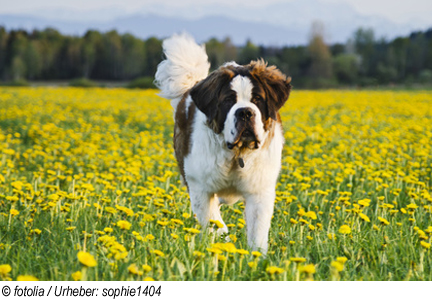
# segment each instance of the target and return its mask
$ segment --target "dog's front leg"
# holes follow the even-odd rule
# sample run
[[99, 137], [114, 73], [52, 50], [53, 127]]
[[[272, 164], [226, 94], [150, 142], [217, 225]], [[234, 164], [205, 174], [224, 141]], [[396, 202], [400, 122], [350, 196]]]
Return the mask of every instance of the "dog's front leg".
[[248, 245], [254, 250], [258, 250], [265, 254], [268, 248], [268, 236], [271, 223], [271, 219], [273, 214], [275, 194], [274, 191], [268, 191], [263, 193], [247, 195], [245, 201], [245, 211]]
[[219, 207], [220, 203], [216, 195], [203, 191], [199, 189], [190, 189], [190, 196], [192, 208], [193, 212], [196, 214], [198, 221], [203, 228], [207, 228], [209, 224], [210, 220], [217, 220], [224, 226], [216, 231], [218, 234], [227, 233], [228, 231], [227, 227], [223, 221], [221, 216]]

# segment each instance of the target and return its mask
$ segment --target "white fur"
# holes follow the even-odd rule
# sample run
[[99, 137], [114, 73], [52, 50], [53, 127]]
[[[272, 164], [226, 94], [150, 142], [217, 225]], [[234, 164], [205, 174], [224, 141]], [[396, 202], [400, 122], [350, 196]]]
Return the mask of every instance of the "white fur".
[[[233, 169], [232, 165], [236, 163], [233, 152], [225, 147], [225, 140], [221, 135], [217, 135], [205, 124], [206, 116], [198, 110], [197, 111], [193, 128], [191, 153], [184, 160], [186, 179], [188, 185], [193, 210], [202, 226], [207, 226], [210, 219], [218, 220], [225, 225], [220, 214], [219, 203], [233, 204], [243, 197], [246, 205], [245, 216], [247, 226], [248, 244], [252, 249], [260, 249], [264, 254], [267, 250], [268, 236], [274, 204], [276, 183], [281, 166], [281, 154], [283, 143], [282, 131], [279, 124], [276, 125], [274, 137], [268, 148], [250, 151], [243, 157], [245, 164], [244, 168], [237, 167]], [[228, 232], [228, 227], [224, 226], [219, 232]]]
[[186, 118], [188, 118], [189, 110], [189, 108], [191, 104], [193, 101], [191, 97], [189, 95], [186, 99], [185, 104], [185, 108]]
[[264, 131], [264, 126], [262, 122], [261, 112], [256, 105], [251, 102], [253, 85], [249, 78], [239, 75], [231, 80], [231, 89], [236, 91], [237, 97], [237, 102], [230, 110], [227, 116], [224, 126], [224, 134], [226, 142], [233, 143], [237, 136], [236, 121], [235, 113], [238, 109], [248, 107], [252, 109], [255, 113], [255, 121], [254, 128], [257, 135], [258, 142], [260, 143], [263, 141], [265, 132]]
[[200, 46], [196, 44], [194, 40], [190, 35], [184, 33], [175, 35], [163, 41], [163, 51], [167, 59], [161, 62], [158, 66], [155, 76], [155, 83], [161, 90], [160, 96], [171, 99], [171, 104], [175, 111], [182, 96], [199, 81], [207, 77], [210, 66], [204, 45]]
[[240, 66], [240, 65], [233, 61], [229, 61], [231, 62], [226, 62], [226, 63], [222, 65], [226, 67], [228, 66], [232, 66], [236, 67]]
[[[268, 236], [274, 204], [276, 183], [281, 166], [281, 154], [284, 141], [280, 124], [276, 124], [274, 136], [267, 147], [262, 147], [269, 135], [264, 130], [259, 109], [251, 102], [252, 94], [252, 83], [247, 77], [238, 76], [231, 81], [231, 88], [237, 93], [238, 101], [231, 109], [227, 117], [224, 130], [221, 134], [216, 134], [207, 124], [207, 118], [204, 113], [197, 109], [193, 121], [190, 152], [184, 159], [184, 169], [193, 211], [196, 215], [201, 225], [206, 227], [211, 219], [219, 221], [225, 226], [217, 232], [228, 232], [228, 228], [223, 221], [219, 208], [220, 204], [232, 204], [243, 198], [246, 204], [245, 213], [248, 241], [249, 246], [253, 249], [258, 249], [266, 253], [268, 246]], [[187, 36], [174, 36], [164, 42], [164, 50], [168, 59], [160, 64], [156, 76], [156, 81], [161, 89], [163, 96], [172, 99], [172, 103], [175, 109], [184, 92], [207, 75], [209, 64], [202, 60], [207, 59], [203, 47], [192, 45], [193, 40]], [[232, 136], [231, 131], [235, 130], [235, 111], [242, 107], [250, 107], [256, 112], [256, 119], [255, 129], [261, 144], [259, 149], [246, 151], [242, 157], [244, 161], [244, 169], [239, 166], [233, 151], [226, 148], [226, 142], [231, 140]], [[191, 100], [189, 95], [187, 105], [189, 107]], [[230, 65], [237, 66], [232, 61]]]

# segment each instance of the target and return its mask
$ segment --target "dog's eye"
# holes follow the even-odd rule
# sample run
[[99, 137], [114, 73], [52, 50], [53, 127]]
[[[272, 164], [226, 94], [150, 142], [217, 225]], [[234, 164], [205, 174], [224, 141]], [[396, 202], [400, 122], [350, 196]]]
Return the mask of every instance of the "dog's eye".
[[260, 95], [255, 95], [252, 100], [252, 101], [256, 103], [256, 102], [260, 102], [264, 100]]
[[233, 96], [229, 97], [226, 97], [223, 101], [224, 104], [231, 104], [235, 103], [236, 99], [235, 101], [235, 97], [231, 97]]

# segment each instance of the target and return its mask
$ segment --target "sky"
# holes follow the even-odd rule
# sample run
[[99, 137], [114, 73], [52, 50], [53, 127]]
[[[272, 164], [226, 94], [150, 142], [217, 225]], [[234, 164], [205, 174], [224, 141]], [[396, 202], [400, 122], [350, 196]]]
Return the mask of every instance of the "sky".
[[[49, 8], [58, 8], [78, 10], [88, 10], [103, 9], [109, 7], [117, 7], [126, 13], [130, 13], [136, 10], [145, 8], [146, 5], [153, 4], [162, 4], [171, 6], [203, 3], [203, 1], [197, 0], [93, 0], [65, 0], [61, 1], [55, 0], [0, 0], [0, 14], [5, 13], [28, 13]], [[356, 9], [359, 13], [367, 15], [376, 15], [384, 17], [394, 22], [401, 23], [420, 18], [426, 21], [430, 19], [432, 14], [432, 0], [333, 0], [321, 0], [322, 2], [345, 3], [349, 4]], [[289, 2], [295, 0], [209, 0], [204, 3], [215, 3], [230, 5], [264, 6], [272, 3], [283, 2]]]

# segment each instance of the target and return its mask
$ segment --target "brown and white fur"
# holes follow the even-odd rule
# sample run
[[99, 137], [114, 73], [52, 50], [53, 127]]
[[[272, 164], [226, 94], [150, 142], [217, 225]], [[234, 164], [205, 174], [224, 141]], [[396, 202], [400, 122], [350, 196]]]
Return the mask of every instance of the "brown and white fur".
[[242, 66], [232, 62], [225, 64], [215, 71], [208, 74], [210, 66], [204, 46], [197, 45], [191, 37], [185, 34], [171, 36], [162, 43], [166, 58], [158, 67], [155, 82], [161, 90], [161, 96], [170, 99], [175, 112], [174, 145], [175, 153], [182, 177], [188, 188], [193, 211], [201, 225], [205, 228], [211, 220], [218, 220], [225, 226], [217, 232], [228, 232], [219, 210], [220, 204], [232, 204], [243, 198], [245, 202], [245, 216], [249, 247], [266, 253], [268, 246], [268, 236], [274, 205], [276, 184], [281, 165], [281, 156], [284, 140], [279, 111], [288, 98], [291, 88], [290, 81], [275, 66], [268, 66], [263, 60], [253, 61], [247, 65]]

